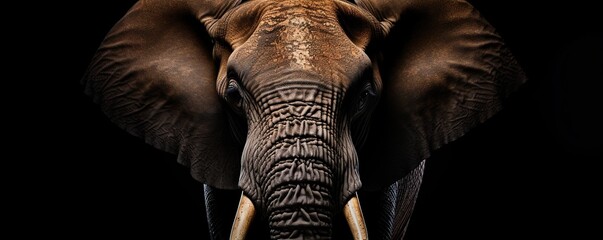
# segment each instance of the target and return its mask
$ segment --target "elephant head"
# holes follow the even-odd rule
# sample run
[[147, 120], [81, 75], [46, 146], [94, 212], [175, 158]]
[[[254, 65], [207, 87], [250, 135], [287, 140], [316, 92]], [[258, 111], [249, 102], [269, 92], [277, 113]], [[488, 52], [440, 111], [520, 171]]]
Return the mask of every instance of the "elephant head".
[[176, 154], [179, 163], [189, 167], [195, 179], [217, 189], [242, 189], [241, 202], [231, 237], [244, 237], [254, 216], [265, 221], [271, 239], [332, 238], [335, 217], [346, 215], [355, 239], [366, 238], [367, 234], [356, 194], [359, 190], [376, 190], [386, 188], [412, 171], [434, 150], [460, 136], [498, 111], [502, 100], [526, 80], [524, 75], [498, 35], [470, 4], [459, 0], [359, 0], [355, 1], [329, 0], [219, 0], [141, 0], [114, 26], [101, 45], [83, 79], [85, 90], [116, 125], [159, 149]]

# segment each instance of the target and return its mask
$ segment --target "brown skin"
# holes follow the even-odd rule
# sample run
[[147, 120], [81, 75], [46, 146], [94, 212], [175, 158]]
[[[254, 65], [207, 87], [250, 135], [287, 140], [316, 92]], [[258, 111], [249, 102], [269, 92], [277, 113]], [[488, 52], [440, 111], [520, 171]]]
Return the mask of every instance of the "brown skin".
[[[217, 47], [220, 51], [219, 59], [228, 59], [218, 75], [218, 93], [246, 120], [248, 131], [241, 161], [241, 175], [238, 185], [267, 218], [272, 239], [298, 238], [330, 238], [333, 221], [333, 215], [361, 187], [358, 169], [358, 160], [350, 129], [353, 120], [370, 112], [378, 93], [372, 76], [371, 61], [362, 46], [352, 42], [339, 23], [337, 5], [331, 1], [280, 1], [252, 5], [230, 12], [219, 25], [225, 25], [226, 30], [222, 40], [227, 43]], [[256, 16], [260, 20], [255, 29], [244, 31], [230, 30], [249, 20], [248, 16]], [[368, 27], [360, 30], [364, 36], [372, 36], [373, 29]], [[369, 19], [363, 19], [366, 26], [377, 25]]]
[[273, 239], [324, 239], [345, 237], [345, 227], [337, 227], [344, 204], [358, 192], [375, 190], [372, 212], [366, 216], [371, 239], [401, 238], [413, 207], [422, 174], [422, 160], [429, 156], [429, 152], [459, 137], [475, 125], [485, 120], [500, 108], [500, 101], [525, 80], [523, 74], [499, 37], [469, 4], [457, 1], [360, 1], [356, 4], [334, 0], [236, 1], [146, 1], [139, 3], [115, 26], [101, 46], [84, 79], [86, 89], [115, 123], [158, 148], [177, 154], [179, 162], [190, 167], [193, 177], [209, 186], [205, 193], [215, 206], [209, 214], [213, 238], [222, 238], [228, 230], [214, 209], [221, 209], [218, 189], [241, 189], [252, 201], [257, 213], [256, 228], [267, 229], [266, 234]]

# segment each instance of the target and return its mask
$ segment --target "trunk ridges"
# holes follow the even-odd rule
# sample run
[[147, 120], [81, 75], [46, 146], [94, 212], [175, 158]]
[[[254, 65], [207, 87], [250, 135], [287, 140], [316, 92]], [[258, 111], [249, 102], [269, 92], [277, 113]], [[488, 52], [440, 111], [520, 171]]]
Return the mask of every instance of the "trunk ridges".
[[283, 185], [273, 192], [268, 199], [268, 211], [275, 211], [281, 209], [295, 208], [299, 206], [303, 206], [315, 208], [320, 208], [331, 211], [333, 205], [330, 190], [319, 184], [307, 183], [288, 183], [290, 184]]
[[274, 229], [270, 230], [270, 239], [302, 239], [306, 240], [315, 239], [331, 239], [331, 235], [332, 233], [330, 229], [289, 229], [285, 230]]
[[287, 139], [279, 143], [280, 147], [275, 149], [268, 158], [272, 164], [264, 182], [265, 186], [264, 192], [269, 194], [264, 201], [267, 207], [269, 228], [273, 239], [305, 239], [316, 236], [329, 238], [332, 224], [333, 198], [335, 191], [333, 191], [333, 180], [338, 174], [333, 172], [335, 148], [324, 146], [328, 144], [315, 144], [321, 141], [303, 142], [299, 139]]
[[[330, 125], [332, 121], [325, 122], [318, 119], [310, 118], [302, 119], [298, 116], [274, 122], [272, 126], [256, 133], [263, 136], [260, 144], [254, 150], [253, 158], [262, 160], [251, 166], [256, 173], [261, 172], [257, 179], [262, 197], [262, 206], [265, 210], [271, 202], [268, 198], [281, 186], [291, 183], [312, 183], [320, 185], [327, 189], [329, 194], [333, 194], [334, 180], [342, 176], [337, 170], [337, 166], [341, 164], [341, 155], [338, 151], [336, 134]], [[310, 115], [312, 111], [301, 111]], [[321, 111], [329, 107], [323, 106]]]
[[[242, 165], [241, 186], [245, 192], [264, 213], [262, 218], [268, 222], [271, 239], [330, 239], [333, 225], [333, 213], [343, 206], [342, 194], [350, 195], [345, 191], [358, 185], [347, 186], [346, 181], [352, 177], [356, 164], [356, 157], [351, 140], [341, 123], [336, 98], [341, 97], [340, 93], [318, 88], [312, 89], [303, 88], [275, 89], [262, 97], [259, 105], [264, 107], [257, 122], [249, 121], [250, 131]], [[257, 139], [249, 143], [250, 139]]]
[[338, 195], [334, 188], [334, 180], [341, 174], [335, 171], [336, 160], [339, 155], [334, 147], [324, 141], [325, 136], [332, 136], [331, 132], [321, 130], [325, 135], [300, 138], [285, 138], [281, 140], [267, 157], [270, 163], [269, 171], [264, 181], [264, 192], [269, 194], [264, 202], [268, 213], [267, 218], [272, 239], [327, 239], [331, 238], [332, 218], [334, 207], [333, 197]]
[[333, 185], [333, 179], [335, 176], [332, 172], [331, 168], [326, 164], [323, 161], [312, 158], [295, 158], [293, 159], [288, 159], [276, 162], [271, 168], [264, 182], [268, 183], [263, 190], [267, 193], [271, 193], [272, 192], [281, 185], [293, 182], [299, 182], [314, 183], [322, 185], [327, 188], [332, 189]]
[[271, 239], [329, 239], [331, 235], [333, 208], [329, 190], [318, 184], [304, 183], [291, 183], [280, 187], [269, 197], [268, 217]]

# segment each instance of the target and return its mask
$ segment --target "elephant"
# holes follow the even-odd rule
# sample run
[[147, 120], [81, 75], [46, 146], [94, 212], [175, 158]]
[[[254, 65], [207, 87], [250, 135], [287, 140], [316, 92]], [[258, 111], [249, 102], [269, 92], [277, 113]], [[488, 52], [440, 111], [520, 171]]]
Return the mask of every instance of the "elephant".
[[114, 124], [156, 148], [176, 155], [179, 163], [189, 168], [192, 177], [203, 184], [209, 229], [212, 239], [403, 239], [420, 187], [426, 162], [432, 152], [463, 135], [501, 110], [504, 101], [526, 81], [525, 74], [501, 37], [470, 3], [462, 0], [247, 0], [139, 0], [109, 32], [99, 47], [82, 79], [83, 89]]

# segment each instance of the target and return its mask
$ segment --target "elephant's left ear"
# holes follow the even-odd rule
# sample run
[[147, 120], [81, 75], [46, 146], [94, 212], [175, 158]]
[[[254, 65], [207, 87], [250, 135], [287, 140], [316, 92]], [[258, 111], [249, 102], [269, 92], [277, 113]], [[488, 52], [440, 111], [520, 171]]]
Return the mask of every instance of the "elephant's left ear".
[[101, 107], [110, 120], [131, 134], [141, 138], [147, 143], [159, 149], [178, 155], [178, 162], [189, 167], [194, 178], [215, 187], [232, 189], [237, 188], [239, 174], [241, 146], [233, 140], [228, 122], [216, 89], [216, 68], [212, 55], [212, 43], [205, 26], [240, 1], [170, 0], [155, 1], [149, 0], [141, 0], [114, 26], [101, 45], [82, 81], [86, 91]]
[[526, 80], [524, 74], [500, 37], [493, 28], [469, 3], [458, 0], [406, 0], [402, 1], [358, 0], [357, 4], [373, 14], [380, 22], [386, 36], [384, 41], [379, 69], [383, 85], [382, 96], [372, 120], [372, 129], [365, 147], [360, 153], [362, 184], [369, 189], [383, 186], [403, 177], [414, 168], [434, 150], [460, 137], [473, 127], [489, 118], [501, 108], [502, 101]]

